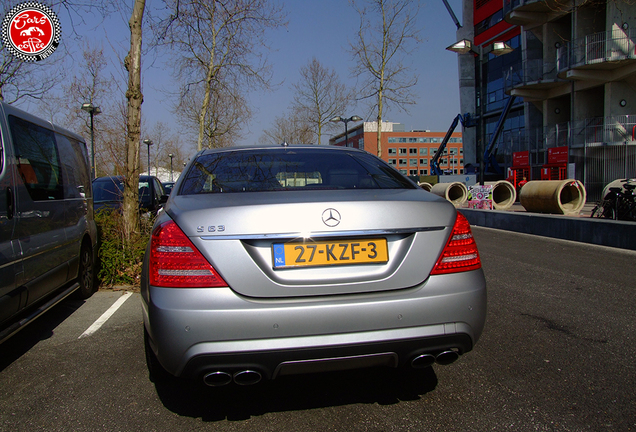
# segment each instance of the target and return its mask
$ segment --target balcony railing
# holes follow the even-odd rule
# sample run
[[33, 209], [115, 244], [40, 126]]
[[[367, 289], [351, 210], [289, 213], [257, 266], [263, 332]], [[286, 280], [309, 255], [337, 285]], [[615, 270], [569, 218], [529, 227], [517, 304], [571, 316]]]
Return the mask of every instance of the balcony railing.
[[522, 132], [525, 149], [544, 150], [552, 147], [567, 146], [571, 148], [582, 147], [592, 145], [610, 145], [623, 144], [627, 142], [636, 143], [636, 114], [626, 116], [619, 116], [594, 118], [581, 121], [562, 123], [543, 128], [524, 129]]
[[521, 6], [528, 4], [540, 2], [545, 1], [543, 0], [504, 0], [503, 3], [503, 15], [505, 16], [518, 7]]
[[507, 92], [516, 87], [533, 83], [538, 83], [557, 80], [557, 75], [556, 64], [552, 62], [546, 62], [541, 59], [536, 59], [532, 60], [525, 60], [519, 64], [511, 66], [504, 74], [504, 87]]
[[632, 59], [636, 59], [636, 31], [631, 30], [625, 31], [618, 29], [611, 30], [613, 31], [602, 32], [586, 36], [568, 43], [558, 49], [557, 56], [557, 69], [559, 73], [572, 68], [600, 63]]

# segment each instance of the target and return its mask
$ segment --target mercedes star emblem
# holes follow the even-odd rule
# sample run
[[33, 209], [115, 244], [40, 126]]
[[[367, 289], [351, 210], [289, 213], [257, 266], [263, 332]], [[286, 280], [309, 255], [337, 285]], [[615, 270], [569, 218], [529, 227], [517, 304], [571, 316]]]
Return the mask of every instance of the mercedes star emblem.
[[330, 227], [334, 227], [338, 225], [340, 222], [341, 218], [340, 213], [336, 210], [332, 208], [327, 208], [322, 214], [322, 219], [325, 224]]

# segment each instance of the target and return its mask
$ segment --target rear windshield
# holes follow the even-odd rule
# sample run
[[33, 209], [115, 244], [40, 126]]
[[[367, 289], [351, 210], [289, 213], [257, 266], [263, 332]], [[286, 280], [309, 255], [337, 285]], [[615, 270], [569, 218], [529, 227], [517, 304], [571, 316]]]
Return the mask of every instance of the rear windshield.
[[[116, 178], [107, 178], [109, 179], [100, 180], [93, 183], [93, 192], [94, 202], [119, 201], [123, 201], [123, 193], [124, 187], [123, 180]], [[151, 187], [148, 181], [140, 180], [138, 185], [139, 189], [139, 203], [151, 205], [152, 201]]]
[[198, 157], [187, 172], [179, 194], [225, 193], [292, 190], [323, 189], [416, 189], [415, 185], [381, 160], [365, 152], [331, 151], [308, 149], [292, 149], [287, 150], [273, 149], [238, 150], [219, 153], [204, 154]]
[[93, 194], [94, 202], [111, 201], [123, 201], [123, 188], [124, 188], [122, 180], [118, 179], [108, 179], [93, 183]]

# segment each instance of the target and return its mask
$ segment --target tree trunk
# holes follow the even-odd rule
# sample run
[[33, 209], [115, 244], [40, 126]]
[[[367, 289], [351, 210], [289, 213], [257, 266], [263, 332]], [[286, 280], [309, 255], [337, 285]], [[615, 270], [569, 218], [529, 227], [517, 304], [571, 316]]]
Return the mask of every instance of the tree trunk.
[[207, 114], [210, 102], [211, 94], [211, 84], [213, 76], [214, 64], [214, 52], [210, 56], [210, 60], [208, 66], [208, 70], [206, 78], [205, 83], [204, 97], [199, 115], [199, 128], [198, 147], [198, 151], [202, 150], [203, 146], [203, 139]]
[[125, 59], [125, 66], [129, 74], [128, 87], [126, 97], [128, 101], [127, 114], [127, 127], [126, 158], [123, 205], [124, 228], [126, 239], [130, 239], [130, 234], [139, 230], [138, 190], [140, 169], [140, 162], [139, 158], [140, 150], [141, 108], [143, 101], [143, 95], [141, 91], [141, 58], [142, 36], [142, 22], [145, 5], [145, 0], [135, 0], [132, 14], [129, 23], [131, 38], [130, 50]]
[[383, 104], [382, 89], [378, 94], [378, 105], [377, 128], [377, 156], [382, 159], [381, 131], [382, 124]]

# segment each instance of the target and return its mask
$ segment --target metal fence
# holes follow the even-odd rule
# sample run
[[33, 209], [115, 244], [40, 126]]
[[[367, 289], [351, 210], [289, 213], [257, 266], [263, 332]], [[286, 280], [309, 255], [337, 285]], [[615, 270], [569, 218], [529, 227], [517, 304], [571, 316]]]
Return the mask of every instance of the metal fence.
[[529, 151], [533, 179], [540, 179], [542, 166], [548, 162], [548, 149], [555, 147], [569, 147], [569, 163], [574, 164], [576, 178], [584, 183], [589, 201], [595, 201], [601, 198], [603, 188], [615, 179], [636, 177], [636, 142], [634, 134], [636, 130], [636, 116], [619, 116], [605, 118], [596, 118], [583, 121], [558, 124], [546, 128], [524, 129], [503, 132], [497, 146], [499, 161], [507, 167], [511, 167], [513, 153], [521, 151]]
[[532, 60], [524, 60], [517, 64], [511, 66], [503, 72], [504, 76], [504, 88], [507, 92], [521, 84], [526, 84], [534, 82], [555, 81], [558, 79], [556, 65], [554, 62], [546, 62], [542, 59], [534, 59]]

